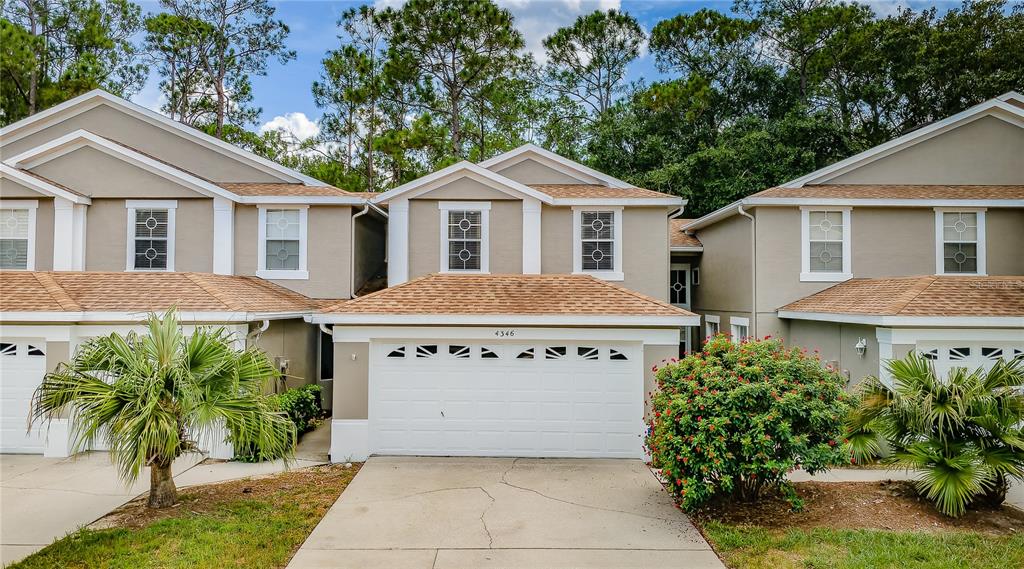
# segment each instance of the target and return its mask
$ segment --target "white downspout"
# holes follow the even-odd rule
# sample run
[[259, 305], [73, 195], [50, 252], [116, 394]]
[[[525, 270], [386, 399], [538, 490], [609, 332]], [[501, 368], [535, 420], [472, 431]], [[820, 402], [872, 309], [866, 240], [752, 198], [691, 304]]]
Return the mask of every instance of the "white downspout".
[[755, 217], [746, 212], [742, 204], [738, 205], [738, 213], [742, 216], [749, 218], [751, 221], [751, 281], [752, 287], [751, 310], [751, 320], [749, 333], [751, 338], [757, 338], [757, 287], [756, 264], [756, 221]]
[[269, 327], [270, 323], [270, 319], [264, 319], [261, 324], [259, 328], [247, 334], [246, 339], [247, 340], [251, 339], [261, 334], [266, 331]]
[[351, 233], [350, 246], [351, 250], [350, 261], [350, 295], [353, 299], [357, 297], [355, 286], [355, 256], [357, 249], [355, 242], [356, 219], [368, 213], [371, 205], [368, 202], [360, 212], [352, 216], [351, 221]]

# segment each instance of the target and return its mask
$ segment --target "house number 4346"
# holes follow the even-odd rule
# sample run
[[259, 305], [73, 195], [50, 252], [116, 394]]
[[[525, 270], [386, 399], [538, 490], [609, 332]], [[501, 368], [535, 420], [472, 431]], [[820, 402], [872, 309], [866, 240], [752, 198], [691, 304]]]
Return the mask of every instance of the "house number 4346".
[[516, 329], [503, 329], [501, 330], [496, 330], [494, 333], [495, 337], [500, 338], [510, 338], [515, 337], [516, 333]]

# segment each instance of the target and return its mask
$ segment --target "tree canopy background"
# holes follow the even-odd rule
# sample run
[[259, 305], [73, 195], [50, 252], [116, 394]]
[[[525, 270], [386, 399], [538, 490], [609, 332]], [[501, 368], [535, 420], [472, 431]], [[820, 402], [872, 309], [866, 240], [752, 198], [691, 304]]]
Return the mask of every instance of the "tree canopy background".
[[[166, 115], [350, 191], [381, 191], [462, 159], [481, 160], [529, 141], [636, 184], [689, 198], [688, 215], [703, 215], [734, 200], [798, 176], [1012, 90], [1024, 91], [1024, 4], [995, 0], [969, 2], [945, 12], [905, 10], [881, 18], [866, 4], [818, 0], [736, 0], [728, 13], [704, 9], [657, 22], [648, 34], [629, 13], [614, 10], [587, 14], [543, 40], [546, 62], [539, 65], [527, 51], [511, 13], [489, 0], [410, 0], [399, 8], [357, 7], [344, 12], [338, 22], [338, 45], [324, 54], [321, 77], [310, 87], [322, 114], [319, 136], [299, 141], [280, 131], [254, 133], [259, 110], [249, 77], [266, 73], [268, 60], [290, 61], [289, 29], [266, 0], [161, 0], [159, 12], [145, 15], [130, 0], [4, 0], [0, 32], [0, 123], [7, 124], [98, 86], [125, 97], [140, 89], [148, 69], [158, 70]], [[626, 82], [626, 70], [646, 46], [662, 74], [656, 81]]]

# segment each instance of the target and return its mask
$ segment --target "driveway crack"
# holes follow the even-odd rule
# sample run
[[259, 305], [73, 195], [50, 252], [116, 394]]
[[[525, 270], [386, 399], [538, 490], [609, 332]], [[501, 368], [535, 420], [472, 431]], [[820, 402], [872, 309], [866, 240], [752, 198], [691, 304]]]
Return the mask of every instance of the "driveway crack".
[[478, 487], [490, 500], [488, 506], [484, 508], [479, 518], [489, 541], [488, 548], [493, 548], [493, 537], [486, 522], [485, 517], [490, 508], [495, 504], [495, 499], [487, 490], [482, 487]]

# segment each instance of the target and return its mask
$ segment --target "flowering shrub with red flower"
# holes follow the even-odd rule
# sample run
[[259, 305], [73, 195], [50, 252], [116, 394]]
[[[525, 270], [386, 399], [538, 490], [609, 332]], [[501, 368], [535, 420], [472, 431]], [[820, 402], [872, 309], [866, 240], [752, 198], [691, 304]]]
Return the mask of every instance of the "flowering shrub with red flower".
[[684, 509], [693, 509], [715, 496], [731, 496], [744, 501], [755, 500], [764, 488], [780, 488], [796, 510], [802, 507], [785, 475], [798, 467], [813, 474], [851, 461], [847, 450], [843, 450], [844, 422], [851, 400], [845, 390], [846, 380], [841, 374], [824, 366], [818, 357], [806, 354], [806, 350], [787, 348], [777, 339], [749, 340], [736, 345], [724, 334], [709, 339], [702, 350], [656, 369], [658, 388], [653, 395], [646, 442], [654, 467], [659, 470]]

